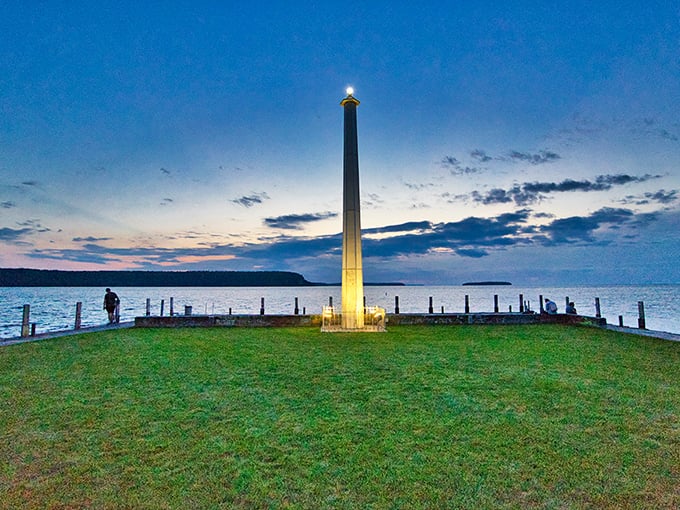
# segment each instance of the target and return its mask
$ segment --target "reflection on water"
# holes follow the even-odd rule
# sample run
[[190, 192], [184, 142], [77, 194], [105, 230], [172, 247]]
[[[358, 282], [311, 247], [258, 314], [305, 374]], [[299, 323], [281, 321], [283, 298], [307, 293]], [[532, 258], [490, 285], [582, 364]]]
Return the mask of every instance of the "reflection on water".
[[[602, 316], [610, 323], [618, 325], [618, 316], [623, 315], [625, 326], [637, 326], [638, 301], [644, 301], [647, 329], [680, 333], [680, 318], [675, 305], [680, 302], [680, 285], [659, 285], [655, 286], [551, 287], [481, 286], [370, 286], [365, 288], [366, 304], [384, 307], [389, 314], [395, 312], [395, 297], [399, 298], [400, 313], [428, 313], [430, 296], [435, 313], [446, 312], [464, 312], [467, 294], [471, 312], [492, 312], [494, 307], [494, 295], [498, 295], [500, 311], [519, 311], [520, 293], [535, 311], [539, 309], [539, 295], [550, 298], [558, 304], [559, 312], [563, 312], [567, 295], [574, 302], [579, 314], [595, 316], [595, 297], [600, 299]], [[161, 300], [164, 300], [164, 314], [169, 314], [171, 296], [174, 302], [174, 313], [184, 313], [184, 306], [192, 306], [194, 314], [228, 314], [230, 309], [233, 314], [260, 314], [261, 298], [265, 298], [265, 314], [293, 314], [297, 296], [300, 312], [319, 314], [323, 305], [328, 304], [330, 298], [336, 306], [340, 306], [340, 287], [253, 287], [147, 288], [113, 288], [121, 299], [121, 321], [129, 321], [146, 313], [146, 299], [150, 299], [152, 316], [160, 313]], [[0, 338], [8, 338], [20, 335], [23, 304], [31, 304], [31, 322], [36, 323], [36, 332], [43, 332], [70, 329], [74, 327], [76, 302], [82, 302], [82, 327], [104, 324], [108, 318], [103, 306], [104, 289], [76, 287], [60, 288], [0, 288]]]

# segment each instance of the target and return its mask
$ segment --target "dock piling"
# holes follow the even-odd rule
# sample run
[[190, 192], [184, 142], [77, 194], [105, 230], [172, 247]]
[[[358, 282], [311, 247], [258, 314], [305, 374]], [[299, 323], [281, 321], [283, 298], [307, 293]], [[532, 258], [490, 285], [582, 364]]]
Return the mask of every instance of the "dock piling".
[[80, 301], [76, 303], [75, 320], [74, 329], [77, 330], [81, 328], [82, 305], [82, 304]]
[[30, 330], [29, 322], [30, 322], [30, 304], [23, 304], [23, 316], [22, 320], [21, 337], [25, 337], [29, 336]]
[[644, 305], [643, 301], [638, 301], [638, 328], [641, 329], [646, 329], [645, 313], [644, 309]]

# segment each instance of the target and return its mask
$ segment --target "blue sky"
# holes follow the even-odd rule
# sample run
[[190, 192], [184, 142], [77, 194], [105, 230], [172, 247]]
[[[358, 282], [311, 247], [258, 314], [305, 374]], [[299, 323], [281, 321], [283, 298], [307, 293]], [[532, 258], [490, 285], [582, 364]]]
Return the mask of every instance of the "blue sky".
[[674, 2], [365, 2], [287, 2], [277, 6], [256, 2], [6, 2], [0, 6], [0, 266], [64, 269], [235, 270], [293, 270], [313, 281], [339, 282], [342, 218], [342, 99], [349, 84], [360, 101], [358, 120], [365, 280], [454, 285], [470, 280], [501, 279], [524, 285], [680, 283], [680, 6]]

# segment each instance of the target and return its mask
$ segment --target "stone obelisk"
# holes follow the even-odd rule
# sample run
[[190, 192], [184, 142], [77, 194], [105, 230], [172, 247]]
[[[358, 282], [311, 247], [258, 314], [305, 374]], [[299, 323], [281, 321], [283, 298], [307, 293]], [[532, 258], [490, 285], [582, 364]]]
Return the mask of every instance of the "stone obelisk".
[[342, 328], [350, 330], [364, 328], [363, 277], [361, 239], [360, 204], [357, 126], [357, 108], [359, 101], [353, 97], [353, 89], [348, 87], [346, 96], [340, 103], [344, 110], [344, 142], [343, 165], [343, 242], [342, 265]]

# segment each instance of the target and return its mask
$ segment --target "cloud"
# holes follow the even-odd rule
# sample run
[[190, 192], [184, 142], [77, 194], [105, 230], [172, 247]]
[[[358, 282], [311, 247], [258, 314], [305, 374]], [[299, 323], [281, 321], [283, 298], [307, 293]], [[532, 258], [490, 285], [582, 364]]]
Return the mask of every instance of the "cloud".
[[1, 203], [0, 202], [0, 207], [5, 208], [3, 209], [8, 209], [16, 207], [16, 203], [12, 201], [6, 201]]
[[[476, 163], [484, 164], [494, 160], [502, 161], [521, 162], [527, 162], [533, 165], [539, 165], [553, 162], [562, 159], [560, 155], [554, 152], [546, 150], [539, 151], [538, 153], [522, 152], [515, 150], [510, 151], [507, 156], [502, 156], [494, 157], [490, 155], [483, 149], [475, 149], [469, 152], [470, 158]], [[468, 165], [453, 156], [447, 155], [440, 160], [440, 165], [448, 170], [453, 175], [468, 175], [477, 173], [483, 171], [485, 168], [473, 165]]]
[[448, 203], [455, 203], [463, 201], [465, 201], [470, 197], [466, 194], [455, 194], [455, 195], [448, 192], [444, 192], [439, 196]]
[[427, 232], [432, 230], [433, 224], [428, 221], [421, 221], [417, 222], [408, 222], [400, 224], [368, 229], [362, 229], [362, 234], [381, 234], [399, 232]]
[[472, 199], [476, 202], [482, 203], [486, 205], [490, 204], [511, 202], [514, 200], [520, 205], [524, 205], [530, 201], [517, 199], [518, 195], [522, 192], [518, 185], [510, 190], [506, 190], [499, 188], [493, 188], [484, 195], [477, 191], [473, 191], [470, 195]]
[[164, 206], [172, 204], [175, 201], [171, 198], [163, 198], [160, 204], [162, 206]]
[[476, 258], [480, 258], [486, 256], [488, 256], [488, 252], [486, 250], [478, 249], [458, 249], [454, 251], [459, 255], [465, 257]]
[[363, 197], [361, 202], [362, 206], [373, 207], [384, 202], [380, 195], [373, 193], [369, 193]]
[[533, 154], [525, 152], [521, 152], [513, 150], [509, 154], [509, 159], [516, 161], [524, 161], [534, 165], [538, 165], [553, 162], [562, 158], [557, 153], [550, 151], [543, 150]]
[[113, 239], [109, 237], [97, 237], [89, 236], [87, 237], [76, 237], [71, 240], [74, 242], [86, 242], [90, 243], [102, 241], [107, 241]]
[[30, 228], [33, 233], [39, 233], [50, 232], [51, 229], [42, 225], [39, 220], [35, 219], [29, 219], [22, 222], [17, 222], [17, 225]]
[[473, 201], [487, 205], [489, 204], [515, 202], [519, 206], [530, 205], [546, 198], [545, 194], [554, 193], [579, 191], [583, 192], [602, 191], [610, 190], [613, 186], [624, 185], [630, 183], [637, 183], [660, 177], [647, 174], [643, 176], [633, 176], [625, 174], [618, 174], [614, 175], [599, 175], [594, 181], [586, 180], [577, 181], [569, 179], [559, 182], [532, 182], [516, 185], [509, 189], [494, 188], [484, 194], [474, 190], [470, 195]]
[[245, 207], [249, 208], [257, 204], [261, 204], [265, 200], [270, 198], [266, 192], [254, 192], [250, 195], [244, 196], [231, 200], [231, 202], [241, 205]]
[[462, 164], [459, 160], [454, 157], [450, 156], [446, 156], [440, 161], [440, 165], [445, 168], [447, 168], [452, 175], [464, 175], [473, 174], [478, 172], [483, 169], [476, 167], [472, 167]]
[[434, 187], [436, 185], [433, 183], [428, 183], [420, 184], [404, 182], [404, 186], [409, 189], [415, 191], [421, 191], [425, 189]]
[[[528, 208], [487, 218], [468, 217], [456, 222], [433, 223], [429, 221], [408, 222], [363, 230], [362, 248], [364, 257], [368, 262], [372, 259], [387, 262], [423, 256], [482, 258], [497, 252], [510, 250], [514, 247], [538, 247], [562, 245], [588, 246], [603, 245], [614, 242], [613, 229], [626, 229], [615, 236], [629, 243], [628, 234], [636, 234], [636, 230], [660, 219], [656, 214], [638, 214], [626, 208], [602, 208], [589, 215], [555, 219], [545, 224], [534, 223], [537, 216]], [[216, 269], [289, 268], [300, 271], [314, 259], [315, 266], [324, 265], [330, 267], [338, 263], [342, 252], [342, 234], [333, 235], [308, 237], [281, 236], [257, 243], [238, 243], [218, 242], [185, 248], [144, 247], [112, 248], [91, 241], [76, 249], [34, 249], [29, 255], [36, 259], [53, 259], [102, 264], [123, 260], [139, 268], [174, 269], [209, 266]], [[30, 229], [21, 230], [1, 229], [0, 239], [14, 240], [30, 233]], [[297, 215], [301, 219], [311, 219], [317, 215]]]
[[17, 241], [22, 238], [33, 233], [35, 231], [30, 228], [14, 229], [6, 227], [0, 229], [0, 241], [5, 242], [12, 242]]
[[581, 242], [595, 242], [594, 232], [606, 225], [613, 225], [617, 227], [627, 224], [636, 225], [636, 216], [630, 209], [616, 208], [610, 208], [606, 207], [594, 212], [588, 216], [576, 216], [557, 219], [542, 228], [541, 232], [545, 234], [544, 244], [554, 245], [559, 244]]
[[303, 224], [319, 221], [339, 216], [338, 214], [333, 212], [323, 212], [321, 213], [293, 214], [264, 219], [265, 226], [266, 225], [273, 228], [286, 229], [301, 229]]
[[457, 167], [462, 163], [454, 157], [452, 156], [444, 156], [440, 162], [442, 166], [447, 167]]
[[165, 175], [171, 175], [171, 172], [167, 169], [163, 167], [161, 167], [159, 171]]
[[680, 139], [676, 135], [664, 129], [660, 129], [656, 132], [663, 138], [672, 141], [677, 141]]
[[677, 142], [679, 139], [677, 135], [673, 133], [662, 127], [656, 127], [657, 123], [655, 119], [651, 118], [646, 118], [641, 121], [643, 125], [642, 129], [634, 128], [633, 130], [634, 132], [639, 131], [658, 136], [662, 138], [670, 141]]
[[629, 195], [620, 201], [621, 203], [626, 204], [643, 205], [655, 202], [662, 204], [670, 204], [678, 199], [678, 190], [673, 190], [667, 191], [662, 189], [655, 192], [647, 192], [641, 195]]
[[487, 154], [484, 150], [479, 149], [475, 149], [470, 152], [470, 156], [477, 161], [481, 163], [484, 163], [492, 160], [493, 158]]

